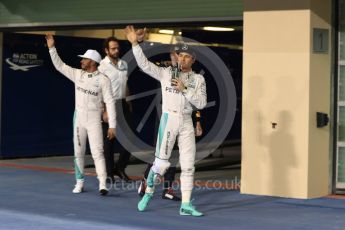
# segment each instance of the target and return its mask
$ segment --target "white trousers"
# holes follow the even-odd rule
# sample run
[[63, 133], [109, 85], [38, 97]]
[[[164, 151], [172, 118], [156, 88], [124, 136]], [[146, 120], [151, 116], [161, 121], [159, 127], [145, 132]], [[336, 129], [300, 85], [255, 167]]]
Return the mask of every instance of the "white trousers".
[[95, 166], [97, 177], [101, 185], [105, 183], [107, 175], [106, 172], [105, 161], [103, 153], [103, 138], [101, 122], [101, 116], [99, 112], [83, 112], [75, 111], [74, 118], [74, 133], [73, 137], [74, 145], [75, 167], [75, 174], [77, 182], [78, 180], [84, 181], [84, 163], [86, 147], [86, 142], [88, 137], [92, 156]]
[[181, 169], [181, 174], [180, 178], [181, 182], [181, 191], [190, 191], [193, 189], [194, 175], [195, 152], [196, 152], [194, 127], [192, 119], [190, 115], [177, 115], [173, 113], [168, 113], [164, 112], [161, 117], [157, 140], [155, 156], [156, 158], [152, 169], [154, 173], [164, 174], [170, 164], [167, 164], [171, 156], [172, 151], [177, 138], [179, 150], [179, 157]]

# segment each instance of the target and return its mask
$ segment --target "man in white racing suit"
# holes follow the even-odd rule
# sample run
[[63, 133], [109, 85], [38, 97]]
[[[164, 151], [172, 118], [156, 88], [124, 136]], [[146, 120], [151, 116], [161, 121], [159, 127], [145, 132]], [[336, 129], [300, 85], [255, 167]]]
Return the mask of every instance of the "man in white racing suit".
[[180, 71], [176, 78], [172, 78], [174, 69], [171, 67], [159, 67], [148, 61], [138, 43], [138, 37], [141, 32], [135, 31], [134, 26], [127, 26], [125, 30], [127, 38], [132, 45], [133, 54], [140, 68], [147, 74], [160, 81], [162, 92], [162, 112], [156, 145], [155, 160], [147, 178], [147, 186], [145, 194], [138, 205], [138, 211], [144, 211], [153, 195], [155, 179], [158, 175], [162, 177], [170, 165], [169, 159], [176, 139], [178, 139], [178, 143], [180, 156], [181, 174], [181, 185], [182, 201], [180, 209], [180, 215], [202, 216], [203, 214], [195, 209], [191, 202], [191, 195], [193, 187], [194, 175], [195, 152], [196, 152], [194, 127], [191, 115], [193, 110], [193, 106], [200, 110], [206, 106], [207, 101], [205, 80], [202, 75], [194, 73], [191, 68], [195, 60], [195, 54], [188, 45], [184, 44], [175, 50], [178, 55], [178, 62]]
[[55, 68], [69, 79], [75, 83], [75, 106], [73, 138], [74, 144], [75, 168], [76, 184], [73, 193], [79, 193], [83, 192], [84, 182], [84, 160], [87, 138], [89, 138], [89, 142], [99, 183], [99, 191], [101, 195], [105, 195], [109, 192], [106, 187], [106, 176], [105, 162], [103, 154], [103, 139], [101, 121], [101, 116], [104, 106], [103, 102], [105, 103], [109, 116], [109, 125], [108, 134], [109, 138], [114, 138], [115, 134], [116, 116], [113, 97], [111, 88], [110, 81], [106, 76], [100, 73], [97, 69], [98, 64], [101, 60], [100, 54], [94, 50], [87, 50], [85, 54], [78, 56], [82, 57], [81, 64], [81, 69], [73, 68], [63, 63], [59, 56], [55, 47], [55, 42], [53, 36], [49, 34], [46, 37], [50, 55]]

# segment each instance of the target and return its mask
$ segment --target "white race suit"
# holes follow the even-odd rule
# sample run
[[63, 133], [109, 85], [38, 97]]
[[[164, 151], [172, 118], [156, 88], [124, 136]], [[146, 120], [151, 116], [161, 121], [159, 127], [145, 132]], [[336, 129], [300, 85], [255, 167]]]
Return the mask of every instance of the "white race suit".
[[171, 67], [160, 67], [148, 61], [139, 45], [135, 45], [132, 49], [139, 67], [147, 74], [160, 81], [162, 93], [162, 114], [157, 139], [154, 164], [151, 170], [155, 173], [162, 175], [170, 165], [169, 160], [176, 138], [178, 139], [178, 143], [180, 156], [181, 176], [181, 191], [191, 191], [193, 187], [195, 154], [196, 150], [194, 129], [191, 116], [193, 108], [202, 109], [206, 106], [207, 101], [206, 88], [204, 77], [191, 71], [186, 73], [180, 72], [179, 77], [187, 88], [182, 92], [174, 89], [171, 85], [172, 71]]
[[73, 68], [63, 63], [58, 55], [55, 47], [48, 49], [55, 68], [69, 79], [75, 83], [75, 108], [73, 133], [75, 164], [75, 175], [77, 181], [84, 181], [84, 160], [87, 138], [89, 138], [89, 142], [92, 155], [95, 165], [97, 176], [100, 184], [105, 185], [106, 176], [105, 162], [103, 152], [103, 139], [101, 121], [101, 116], [103, 109], [103, 101], [106, 105], [109, 117], [109, 128], [115, 128], [116, 122], [115, 103], [109, 79], [98, 71], [90, 73], [80, 69]]

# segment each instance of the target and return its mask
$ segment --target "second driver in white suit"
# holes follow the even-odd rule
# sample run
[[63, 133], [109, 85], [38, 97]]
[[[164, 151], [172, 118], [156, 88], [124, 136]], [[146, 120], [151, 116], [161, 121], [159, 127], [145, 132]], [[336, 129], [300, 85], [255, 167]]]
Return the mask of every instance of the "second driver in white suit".
[[180, 215], [202, 216], [203, 214], [195, 209], [191, 202], [191, 196], [194, 180], [194, 166], [196, 149], [194, 128], [191, 116], [194, 106], [199, 110], [205, 108], [207, 101], [205, 80], [203, 76], [192, 71], [192, 66], [195, 61], [195, 54], [187, 44], [176, 47], [175, 51], [178, 55], [178, 61], [180, 72], [176, 74], [176, 78], [172, 78], [173, 74], [174, 68], [170, 67], [166, 68], [158, 66], [148, 61], [141, 48], [138, 44], [138, 40], [140, 37], [140, 32], [135, 30], [133, 26], [127, 26], [125, 30], [127, 38], [132, 45], [133, 54], [139, 66], [144, 72], [157, 80], [161, 82], [162, 98], [162, 112], [156, 145], [155, 158], [153, 165], [150, 170], [147, 180], [147, 185], [145, 194], [138, 205], [138, 211], [144, 211], [153, 195], [154, 189], [154, 182], [157, 175], [163, 176], [170, 165], [169, 159], [176, 139], [178, 139], [179, 152], [180, 156], [181, 176], [180, 175], [181, 185], [182, 202], [180, 209]]

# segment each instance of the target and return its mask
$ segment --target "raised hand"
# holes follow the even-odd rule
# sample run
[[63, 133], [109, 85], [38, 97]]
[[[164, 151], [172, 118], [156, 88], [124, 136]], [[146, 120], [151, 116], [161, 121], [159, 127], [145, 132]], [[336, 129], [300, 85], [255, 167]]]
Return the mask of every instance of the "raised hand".
[[52, 34], [46, 34], [45, 38], [46, 38], [48, 48], [51, 48], [55, 46], [55, 42]]
[[146, 28], [142, 29], [139, 29], [135, 31], [137, 35], [137, 40], [138, 42], [142, 42], [144, 40], [146, 33], [147, 29], [146, 31]]
[[128, 25], [124, 30], [127, 38], [129, 42], [133, 45], [139, 44], [138, 43], [138, 36], [133, 26], [132, 25]]
[[174, 51], [170, 52], [170, 54], [171, 62], [173, 66], [176, 66], [178, 62], [178, 56], [176, 52]]

